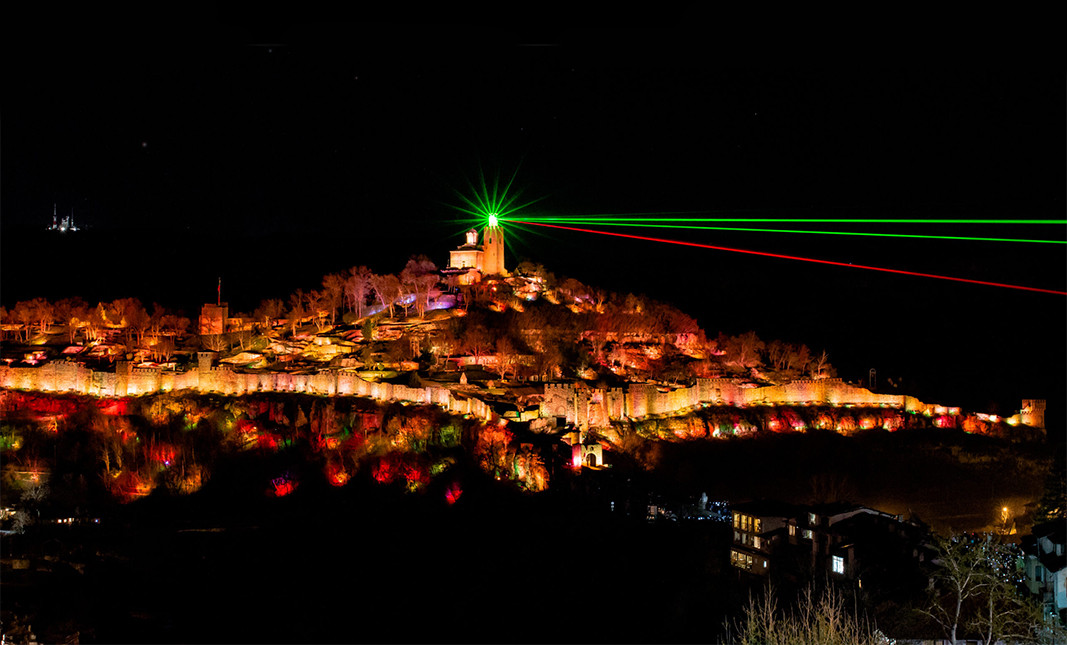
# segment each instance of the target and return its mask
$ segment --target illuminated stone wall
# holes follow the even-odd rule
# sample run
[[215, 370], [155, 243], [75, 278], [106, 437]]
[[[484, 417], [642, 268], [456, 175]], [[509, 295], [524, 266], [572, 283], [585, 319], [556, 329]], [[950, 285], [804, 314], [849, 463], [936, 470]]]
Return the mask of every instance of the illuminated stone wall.
[[[99, 396], [126, 396], [187, 389], [233, 395], [261, 392], [296, 392], [313, 394], [366, 396], [381, 401], [395, 400], [437, 405], [456, 413], [492, 419], [492, 409], [480, 399], [439, 387], [416, 388], [364, 380], [353, 370], [325, 370], [303, 373], [236, 372], [228, 365], [214, 366], [215, 352], [200, 352], [196, 368], [183, 372], [165, 371], [158, 367], [142, 368], [125, 361], [118, 361], [114, 372], [96, 372], [74, 361], [53, 361], [39, 367], [0, 366], [0, 388], [78, 393]], [[540, 408], [540, 417], [561, 417], [580, 428], [608, 426], [613, 420], [682, 413], [702, 404], [731, 406], [774, 405], [815, 405], [889, 407], [932, 416], [959, 416], [959, 408], [928, 404], [908, 395], [877, 394], [836, 379], [802, 380], [783, 385], [746, 388], [728, 379], [699, 379], [692, 388], [672, 388], [645, 383], [630, 384], [627, 389], [598, 389], [579, 384], [546, 384]], [[1044, 427], [1044, 400], [1025, 400], [1017, 421], [1033, 427]]]
[[[928, 404], [908, 395], [876, 394], [866, 389], [848, 384], [837, 378], [795, 381], [784, 385], [759, 387], [744, 387], [728, 378], [699, 379], [693, 387], [672, 388], [645, 383], [631, 383], [626, 390], [589, 388], [581, 384], [546, 384], [540, 411], [541, 417], [561, 417], [580, 428], [608, 426], [612, 420], [683, 413], [703, 404], [730, 406], [820, 405], [895, 408], [933, 416], [961, 414], [959, 408]], [[1035, 422], [1036, 413], [1029, 418]]]
[[1030, 399], [1024, 399], [1022, 402], [1022, 408], [1020, 411], [1019, 420], [1022, 424], [1034, 427], [1045, 428], [1045, 418], [1046, 400]]
[[542, 417], [565, 417], [567, 423], [571, 424], [575, 423], [574, 393], [575, 387], [569, 384], [550, 384], [545, 384], [544, 393], [540, 407]]
[[203, 352], [196, 368], [185, 372], [165, 371], [159, 368], [139, 368], [126, 361], [116, 362], [116, 372], [97, 372], [75, 362], [57, 361], [38, 367], [20, 367], [0, 366], [0, 388], [52, 392], [71, 392], [105, 397], [137, 395], [182, 390], [238, 395], [257, 392], [294, 392], [327, 395], [347, 395], [364, 396], [381, 401], [403, 401], [419, 404], [435, 404], [457, 414], [469, 414], [489, 420], [493, 415], [491, 407], [480, 399], [470, 396], [456, 397], [452, 391], [441, 387], [412, 387], [367, 381], [359, 377], [354, 371], [328, 370], [311, 373], [251, 373], [235, 372], [229, 365], [211, 366], [212, 352]]

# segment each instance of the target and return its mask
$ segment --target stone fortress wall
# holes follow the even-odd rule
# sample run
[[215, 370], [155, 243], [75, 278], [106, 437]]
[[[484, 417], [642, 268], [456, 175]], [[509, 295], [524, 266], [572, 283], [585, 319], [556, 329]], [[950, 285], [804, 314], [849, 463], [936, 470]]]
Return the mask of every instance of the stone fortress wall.
[[140, 368], [127, 361], [117, 361], [115, 372], [94, 371], [75, 361], [53, 361], [39, 367], [20, 367], [0, 366], [0, 388], [34, 390], [49, 392], [70, 392], [95, 396], [116, 397], [182, 390], [238, 395], [260, 392], [296, 392], [313, 394], [366, 396], [381, 401], [396, 401], [437, 405], [453, 413], [473, 415], [488, 420], [492, 418], [492, 411], [489, 405], [476, 397], [458, 396], [449, 389], [433, 386], [418, 388], [368, 381], [350, 369], [321, 370], [307, 373], [254, 372], [237, 372], [227, 365], [215, 365], [216, 352], [198, 352], [197, 367], [183, 372], [151, 368]]
[[[560, 418], [580, 428], [607, 426], [611, 420], [677, 414], [704, 404], [730, 406], [776, 405], [822, 405], [868, 407], [884, 407], [931, 415], [960, 415], [960, 408], [925, 403], [912, 396], [874, 393], [867, 389], [846, 383], [838, 378], [794, 381], [784, 385], [747, 387], [729, 379], [697, 379], [695, 386], [675, 388], [644, 383], [631, 384], [626, 388], [598, 389], [572, 384], [546, 384], [540, 416]], [[1045, 400], [1024, 400], [1021, 412], [1004, 420], [1012, 424], [1021, 424], [1039, 428], [1044, 427]]]
[[[488, 420], [494, 416], [491, 407], [481, 399], [434, 386], [417, 388], [365, 380], [354, 370], [343, 368], [301, 373], [267, 372], [238, 372], [226, 364], [216, 365], [216, 352], [199, 352], [196, 367], [182, 372], [134, 366], [131, 362], [117, 361], [115, 372], [96, 372], [75, 361], [53, 361], [39, 367], [13, 367], [0, 365], [0, 387], [51, 392], [72, 392], [96, 396], [124, 396], [183, 390], [239, 395], [260, 392], [294, 392], [325, 395], [365, 396], [381, 401], [398, 401], [437, 405], [453, 413], [469, 414]], [[599, 389], [571, 383], [546, 383], [539, 416], [560, 419], [579, 428], [604, 427], [614, 420], [680, 413], [704, 404], [728, 406], [777, 405], [816, 405], [886, 407], [926, 414], [960, 414], [960, 409], [925, 403], [909, 395], [878, 394], [835, 378], [800, 380], [778, 386], [748, 387], [729, 379], [697, 379], [694, 386], [673, 388], [647, 383], [632, 383], [626, 388]], [[1040, 428], [1044, 427], [1045, 400], [1024, 399], [1021, 412], [1004, 421]]]

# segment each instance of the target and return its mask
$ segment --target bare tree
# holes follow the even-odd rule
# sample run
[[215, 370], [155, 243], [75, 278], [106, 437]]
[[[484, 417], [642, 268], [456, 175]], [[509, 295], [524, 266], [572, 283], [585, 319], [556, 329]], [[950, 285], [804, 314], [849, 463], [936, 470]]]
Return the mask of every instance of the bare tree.
[[355, 311], [357, 318], [362, 318], [367, 296], [371, 288], [371, 284], [370, 279], [372, 275], [371, 271], [365, 266], [357, 266], [350, 269], [349, 274], [345, 281], [345, 293], [349, 301], [353, 311]]
[[323, 291], [314, 290], [306, 294], [308, 305], [308, 312], [312, 315], [314, 324], [320, 333], [329, 325], [326, 320], [330, 315], [331, 304], [328, 297]]
[[323, 277], [322, 284], [323, 288], [322, 292], [322, 297], [323, 305], [328, 308], [331, 325], [335, 324], [337, 309], [342, 306], [345, 295], [345, 277], [340, 274], [329, 274]]
[[98, 339], [100, 330], [106, 326], [107, 322], [106, 308], [104, 303], [98, 303], [98, 305], [90, 311], [87, 321], [87, 333], [91, 341]]
[[253, 314], [258, 324], [260, 324], [262, 329], [269, 329], [274, 321], [281, 318], [284, 314], [284, 304], [279, 299], [269, 299], [262, 301]]
[[24, 340], [28, 342], [29, 338], [29, 330], [35, 318], [35, 314], [32, 301], [21, 301], [17, 302], [12, 312], [12, 316], [20, 325], [20, 333], [25, 335]]
[[786, 356], [786, 370], [802, 372], [811, 360], [811, 354], [809, 348], [805, 345], [792, 346]]
[[774, 340], [766, 345], [767, 358], [771, 365], [776, 370], [783, 370], [788, 363], [788, 354], [792, 348], [789, 344], [778, 340]]
[[415, 295], [415, 305], [419, 316], [423, 316], [428, 305], [429, 288], [438, 282], [436, 265], [425, 255], [417, 255], [410, 258], [400, 274], [401, 283], [410, 287]]
[[135, 338], [138, 345], [142, 344], [145, 333], [150, 323], [150, 317], [140, 301], [135, 298], [124, 299], [122, 311], [122, 320], [127, 332], [127, 346], [131, 345], [130, 340]]
[[764, 350], [765, 344], [752, 330], [740, 335], [728, 337], [720, 337], [719, 345], [725, 352], [725, 362], [734, 365], [741, 370], [758, 366], [760, 353]]
[[296, 299], [291, 298], [291, 305], [286, 316], [287, 323], [289, 324], [291, 334], [295, 335], [297, 327], [300, 325], [307, 313], [303, 301], [301, 292], [301, 297]]
[[749, 645], [763, 644], [784, 645], [805, 645], [816, 643], [843, 645], [882, 645], [891, 642], [883, 634], [850, 612], [846, 605], [844, 597], [832, 587], [827, 587], [817, 597], [812, 587], [808, 587], [801, 594], [795, 611], [787, 611], [780, 608], [774, 595], [773, 588], [769, 587], [760, 600], [750, 599], [742, 618], [738, 623], [726, 625], [727, 630], [726, 643]]
[[211, 351], [220, 352], [227, 351], [230, 345], [227, 334], [206, 334], [201, 336], [201, 343], [204, 348]]
[[820, 355], [811, 362], [811, 374], [813, 378], [819, 379], [827, 377], [832, 369], [830, 365], [828, 353], [824, 350]]
[[960, 535], [949, 538], [940, 538], [937, 545], [938, 555], [934, 563], [939, 566], [935, 578], [937, 585], [935, 597], [930, 609], [924, 611], [944, 628], [952, 643], [957, 643], [957, 634], [966, 621], [964, 609], [969, 600], [980, 593], [988, 577], [987, 559], [991, 554], [990, 543], [986, 541], [971, 542]]
[[488, 350], [492, 345], [492, 338], [487, 328], [480, 324], [468, 327], [463, 336], [463, 348], [474, 356], [476, 364], [480, 364], [481, 358]]
[[379, 300], [382, 304], [383, 309], [388, 308], [391, 319], [395, 316], [394, 307], [401, 293], [401, 284], [399, 279], [393, 274], [372, 274], [370, 277], [370, 282]]
[[514, 343], [506, 336], [502, 336], [495, 342], [495, 349], [497, 357], [497, 369], [503, 379], [507, 379], [509, 373], [514, 373], [521, 358], [520, 354]]
[[41, 298], [35, 298], [31, 303], [32, 310], [34, 315], [34, 320], [38, 325], [41, 334], [47, 333], [49, 327], [55, 318], [55, 310], [54, 305], [45, 299]]

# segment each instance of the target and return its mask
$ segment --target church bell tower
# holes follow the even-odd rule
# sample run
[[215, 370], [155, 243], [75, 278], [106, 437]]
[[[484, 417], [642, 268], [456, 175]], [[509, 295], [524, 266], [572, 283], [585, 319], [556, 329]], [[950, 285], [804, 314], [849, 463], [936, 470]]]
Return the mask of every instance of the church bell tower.
[[486, 275], [495, 275], [507, 276], [504, 261], [504, 236], [495, 215], [490, 215], [488, 224], [483, 230], [483, 242], [484, 256], [482, 272]]

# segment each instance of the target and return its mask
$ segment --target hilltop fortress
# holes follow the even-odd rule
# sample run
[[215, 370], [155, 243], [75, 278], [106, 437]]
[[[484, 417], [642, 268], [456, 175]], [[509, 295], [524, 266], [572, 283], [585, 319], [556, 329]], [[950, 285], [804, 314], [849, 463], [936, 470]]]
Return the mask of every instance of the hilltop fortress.
[[[298, 372], [242, 372], [224, 364], [216, 366], [217, 352], [199, 352], [196, 368], [179, 372], [156, 367], [136, 367], [130, 361], [117, 361], [114, 372], [95, 371], [76, 361], [53, 361], [39, 367], [0, 366], [0, 388], [66, 392], [95, 396], [118, 397], [184, 390], [237, 396], [260, 392], [295, 392], [331, 396], [365, 396], [380, 401], [398, 401], [438, 405], [453, 413], [474, 415], [489, 421], [498, 418], [491, 405], [476, 394], [441, 386], [412, 387], [366, 380], [350, 367]], [[705, 405], [742, 407], [753, 406], [823, 405], [853, 407], [883, 407], [930, 415], [958, 416], [961, 409], [925, 403], [909, 395], [878, 394], [835, 378], [794, 381], [780, 386], [746, 387], [731, 378], [698, 379], [692, 387], [671, 387], [647, 383], [630, 383], [627, 388], [595, 389], [580, 383], [546, 383], [537, 416], [560, 425], [572, 425], [580, 429], [604, 427], [615, 421], [659, 415], [678, 415]], [[1044, 428], [1045, 400], [1024, 400], [1020, 413], [1004, 418], [979, 414], [982, 419]]]
[[[199, 351], [194, 362], [182, 367], [137, 364], [129, 360], [116, 360], [113, 371], [94, 370], [73, 357], [31, 366], [15, 366], [0, 363], [0, 388], [73, 393], [103, 397], [121, 397], [185, 390], [236, 396], [261, 392], [293, 392], [329, 396], [364, 396], [380, 401], [395, 401], [437, 405], [453, 413], [474, 415], [487, 421], [501, 417], [487, 399], [500, 400], [499, 394], [465, 384], [432, 384], [421, 388], [364, 379], [355, 367], [305, 367], [289, 371], [245, 370], [220, 362], [216, 351]], [[570, 426], [581, 430], [609, 426], [612, 422], [684, 414], [701, 407], [802, 406], [880, 407], [939, 417], [959, 417], [960, 409], [925, 403], [910, 395], [875, 393], [834, 378], [796, 380], [780, 385], [755, 386], [735, 378], [697, 378], [691, 386], [636, 382], [617, 388], [595, 388], [582, 381], [544, 384], [541, 396], [524, 394], [524, 400], [540, 404], [508, 416], [524, 420], [542, 419], [541, 426]], [[493, 216], [482, 232], [482, 244], [475, 228], [466, 232], [464, 244], [451, 252], [449, 266], [439, 272], [457, 284], [472, 285], [489, 276], [505, 277], [504, 236]], [[1045, 424], [1045, 400], [1024, 400], [1020, 411], [1009, 418], [977, 413], [980, 420], [1043, 428]], [[203, 306], [198, 333], [207, 338], [223, 334], [229, 326], [228, 307], [221, 301]]]

